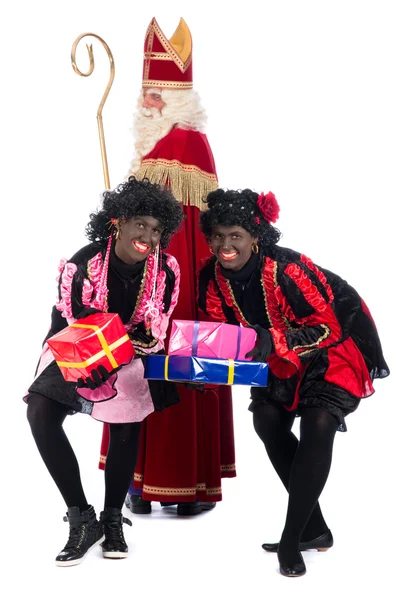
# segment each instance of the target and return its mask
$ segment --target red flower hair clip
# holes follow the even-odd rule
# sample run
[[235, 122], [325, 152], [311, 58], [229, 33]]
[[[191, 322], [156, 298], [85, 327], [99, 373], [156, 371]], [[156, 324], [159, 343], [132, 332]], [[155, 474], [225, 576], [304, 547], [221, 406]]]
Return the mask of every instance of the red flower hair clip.
[[257, 205], [264, 219], [269, 223], [275, 223], [278, 219], [280, 208], [275, 196], [271, 191], [266, 194], [262, 193], [258, 196]]

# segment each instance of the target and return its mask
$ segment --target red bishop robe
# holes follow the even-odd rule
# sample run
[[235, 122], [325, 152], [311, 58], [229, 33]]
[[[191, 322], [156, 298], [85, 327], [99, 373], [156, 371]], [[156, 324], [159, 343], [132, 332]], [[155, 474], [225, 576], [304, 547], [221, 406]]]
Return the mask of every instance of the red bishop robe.
[[[197, 499], [204, 501], [218, 501], [222, 500], [221, 478], [236, 476], [231, 388], [223, 387], [201, 393], [179, 386], [180, 402], [164, 411], [150, 414], [142, 425], [139, 453], [134, 479], [134, 487], [141, 488], [143, 499], [169, 502], [191, 502]], [[147, 178], [154, 183], [169, 185], [174, 195], [181, 203], [186, 217], [181, 229], [172, 239], [168, 252], [177, 258], [181, 271], [181, 287], [179, 300], [171, 318], [182, 319], [208, 319], [196, 306], [196, 268], [201, 260], [209, 255], [209, 248], [198, 226], [199, 212], [206, 208], [205, 199], [208, 193], [218, 187], [214, 158], [205, 133], [176, 127], [156, 144], [153, 150], [142, 160], [140, 170], [134, 175], [139, 179]], [[104, 426], [101, 449], [100, 468], [104, 468], [109, 441], [108, 427]]]

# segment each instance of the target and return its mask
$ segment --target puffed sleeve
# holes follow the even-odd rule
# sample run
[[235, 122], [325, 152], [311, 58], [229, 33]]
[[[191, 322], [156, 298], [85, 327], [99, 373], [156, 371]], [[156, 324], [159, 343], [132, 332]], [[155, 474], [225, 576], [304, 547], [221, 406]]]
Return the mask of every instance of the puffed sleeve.
[[[214, 271], [215, 259], [206, 258], [200, 263], [198, 271], [197, 280], [198, 287], [197, 292], [197, 303], [200, 310], [212, 321], [227, 322], [228, 319], [223, 309], [223, 304], [222, 297], [218, 289], [214, 276]], [[236, 320], [232, 319], [232, 324], [237, 324]]]
[[[90, 244], [79, 251], [69, 260], [63, 259], [60, 263], [59, 267], [58, 290], [58, 300], [55, 307], [60, 311], [63, 317], [68, 320], [82, 318], [87, 315], [100, 310], [88, 307], [94, 301], [94, 288], [90, 278], [99, 279], [103, 264], [102, 253], [96, 244]], [[90, 277], [87, 269], [91, 270]]]
[[281, 310], [288, 326], [285, 330], [272, 328], [270, 330], [274, 343], [276, 353], [283, 358], [288, 358], [288, 354], [297, 356], [297, 363], [299, 359], [306, 360], [311, 359], [314, 352], [338, 342], [342, 336], [342, 330], [333, 307], [334, 296], [325, 276], [310, 260], [307, 265], [292, 262], [286, 265], [283, 270], [276, 293]]

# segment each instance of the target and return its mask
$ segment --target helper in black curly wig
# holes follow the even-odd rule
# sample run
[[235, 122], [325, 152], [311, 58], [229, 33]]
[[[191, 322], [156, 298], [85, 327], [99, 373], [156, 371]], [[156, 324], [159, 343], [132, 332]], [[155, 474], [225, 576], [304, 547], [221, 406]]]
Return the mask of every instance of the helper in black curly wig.
[[213, 230], [217, 225], [226, 227], [239, 226], [250, 233], [252, 237], [257, 238], [260, 249], [264, 254], [268, 247], [276, 244], [281, 236], [280, 231], [271, 224], [278, 219], [279, 207], [273, 192], [258, 194], [249, 189], [239, 190], [228, 190], [218, 189], [207, 196], [208, 209], [200, 215], [200, 225], [206, 239], [210, 239]]
[[179, 203], [168, 189], [145, 180], [139, 181], [133, 176], [113, 190], [104, 192], [103, 197], [103, 205], [100, 210], [90, 215], [90, 220], [86, 228], [86, 235], [91, 242], [106, 242], [110, 235], [110, 225], [112, 221], [119, 220], [126, 221], [133, 217], [142, 216], [150, 216], [158, 220], [162, 227], [160, 242], [161, 248], [166, 248], [172, 236], [178, 229], [183, 219], [183, 212]]

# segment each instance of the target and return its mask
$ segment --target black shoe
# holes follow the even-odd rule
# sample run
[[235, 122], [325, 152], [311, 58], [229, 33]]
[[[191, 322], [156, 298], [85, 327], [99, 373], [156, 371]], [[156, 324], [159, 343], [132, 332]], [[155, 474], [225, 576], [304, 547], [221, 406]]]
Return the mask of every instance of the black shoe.
[[126, 507], [134, 514], [150, 514], [152, 510], [151, 501], [143, 500], [142, 496], [138, 495], [132, 495], [128, 494], [126, 497], [125, 502]]
[[81, 512], [78, 507], [68, 507], [67, 516], [63, 517], [64, 522], [69, 522], [70, 528], [69, 539], [63, 550], [58, 555], [55, 561], [57, 566], [71, 566], [76, 565], [82, 562], [88, 552], [103, 541], [104, 537], [100, 523], [96, 518], [94, 507], [90, 506], [87, 510]]
[[283, 557], [280, 557], [278, 552], [279, 567], [281, 574], [288, 577], [298, 577], [304, 575], [306, 572], [306, 567], [304, 562], [300, 553], [299, 553], [295, 560], [291, 560], [290, 562], [286, 561]]
[[191, 516], [199, 514], [205, 511], [211, 510], [216, 507], [216, 502], [206, 502], [196, 501], [193, 502], [178, 503], [177, 512], [178, 516]]
[[104, 558], [110, 558], [115, 559], [126, 558], [128, 554], [128, 547], [125, 541], [123, 533], [123, 523], [132, 526], [132, 522], [128, 519], [124, 517], [119, 509], [111, 508], [105, 508], [105, 510], [100, 513], [100, 522], [103, 528], [105, 539], [101, 545]]
[[[316, 538], [310, 541], [306, 542], [300, 542], [299, 551], [313, 550], [317, 550], [320, 552], [324, 552], [333, 546], [334, 541], [332, 534], [329, 529], [327, 532]], [[261, 545], [263, 549], [268, 552], [278, 552], [279, 543], [265, 543]]]

